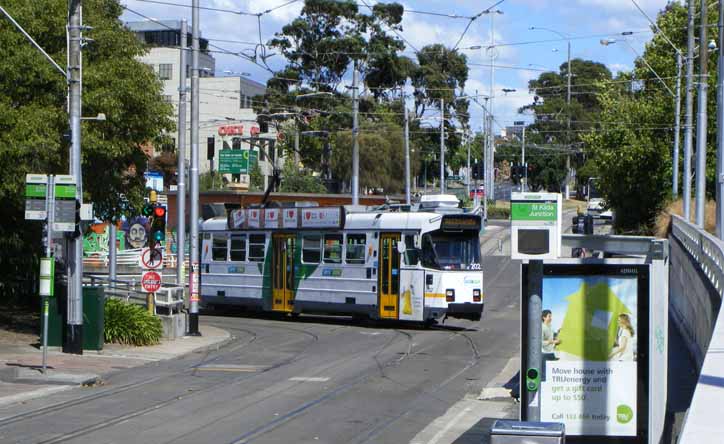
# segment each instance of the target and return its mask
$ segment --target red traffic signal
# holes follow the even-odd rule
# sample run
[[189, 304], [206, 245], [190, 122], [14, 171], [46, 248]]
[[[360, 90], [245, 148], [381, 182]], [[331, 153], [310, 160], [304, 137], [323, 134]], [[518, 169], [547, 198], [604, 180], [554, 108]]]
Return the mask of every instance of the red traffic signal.
[[166, 208], [161, 206], [156, 206], [154, 209], [154, 216], [158, 218], [161, 218], [165, 217], [166, 213]]

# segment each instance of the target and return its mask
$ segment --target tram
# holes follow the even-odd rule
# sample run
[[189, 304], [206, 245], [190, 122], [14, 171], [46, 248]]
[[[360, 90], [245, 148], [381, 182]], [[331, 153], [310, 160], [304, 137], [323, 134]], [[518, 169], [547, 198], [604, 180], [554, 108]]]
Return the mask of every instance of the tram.
[[450, 317], [479, 321], [483, 310], [484, 299], [479, 237], [482, 221], [480, 216], [471, 214], [440, 214], [432, 212], [353, 212], [341, 207], [238, 209], [229, 212], [228, 216], [209, 219], [201, 226], [200, 289], [201, 305], [207, 307], [236, 306], [265, 311], [359, 316], [380, 319], [427, 322]]

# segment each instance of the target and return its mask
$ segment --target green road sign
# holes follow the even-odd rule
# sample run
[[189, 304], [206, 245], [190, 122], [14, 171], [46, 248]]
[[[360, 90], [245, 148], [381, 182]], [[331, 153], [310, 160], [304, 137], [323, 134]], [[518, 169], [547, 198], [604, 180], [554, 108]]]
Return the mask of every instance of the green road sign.
[[54, 213], [53, 230], [71, 232], [75, 230], [76, 194], [76, 187], [75, 178], [70, 175], [56, 175], [54, 186]]
[[48, 176], [39, 174], [26, 174], [26, 185], [25, 194], [26, 198], [25, 213], [25, 220], [45, 220], [47, 217], [47, 211], [46, 202], [48, 187]]
[[557, 221], [557, 204], [554, 202], [512, 202], [511, 207], [511, 219], [514, 221]]
[[458, 175], [451, 175], [447, 177], [448, 182], [449, 181], [458, 181], [462, 180], [462, 177]]
[[244, 150], [222, 149], [219, 153], [219, 173], [226, 174], [249, 174], [250, 170], [258, 161], [258, 152], [251, 150]]

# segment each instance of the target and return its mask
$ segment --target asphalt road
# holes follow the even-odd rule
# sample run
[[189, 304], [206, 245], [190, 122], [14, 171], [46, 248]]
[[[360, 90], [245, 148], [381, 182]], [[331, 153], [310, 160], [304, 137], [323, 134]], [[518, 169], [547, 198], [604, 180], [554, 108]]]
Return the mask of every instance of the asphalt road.
[[[481, 322], [451, 320], [427, 330], [406, 324], [354, 323], [348, 318], [303, 316], [296, 320], [272, 316], [250, 317], [232, 313], [202, 317], [202, 321], [231, 331], [233, 340], [216, 351], [191, 354], [177, 360], [154, 363], [136, 369], [120, 370], [106, 379], [103, 385], [60, 393], [46, 398], [0, 409], [0, 442], [43, 443], [67, 442], [82, 443], [251, 443], [369, 443], [444, 442], [452, 427], [464, 417], [460, 414], [448, 421], [445, 413], [463, 400], [475, 401], [483, 389], [492, 383], [519, 353], [519, 321], [518, 264], [503, 256], [488, 256], [484, 259], [486, 307]], [[481, 441], [471, 430], [460, 430], [456, 443]], [[440, 430], [431, 430], [429, 439], [420, 436], [436, 420]], [[462, 413], [482, 415], [483, 404], [479, 409], [467, 408]], [[505, 407], [514, 410], [512, 402], [505, 401]]]

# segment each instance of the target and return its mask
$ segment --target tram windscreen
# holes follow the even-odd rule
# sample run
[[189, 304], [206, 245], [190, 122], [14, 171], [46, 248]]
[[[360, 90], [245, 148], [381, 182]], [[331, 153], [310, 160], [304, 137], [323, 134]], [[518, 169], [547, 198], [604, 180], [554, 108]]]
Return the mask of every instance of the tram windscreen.
[[440, 230], [422, 235], [422, 262], [424, 267], [445, 270], [467, 270], [480, 269], [480, 250], [479, 237], [477, 231], [472, 230], [457, 232], [445, 232]]

